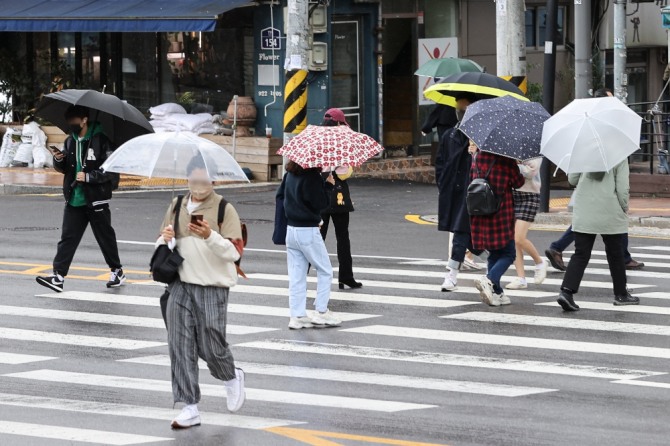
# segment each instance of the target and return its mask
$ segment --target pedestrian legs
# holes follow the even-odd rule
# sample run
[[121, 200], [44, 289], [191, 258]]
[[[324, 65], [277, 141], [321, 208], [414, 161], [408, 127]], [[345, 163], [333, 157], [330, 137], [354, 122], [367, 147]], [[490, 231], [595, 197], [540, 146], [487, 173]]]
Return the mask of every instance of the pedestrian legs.
[[114, 270], [122, 267], [120, 262], [118, 248], [115, 231], [111, 223], [111, 211], [107, 205], [97, 209], [87, 209], [88, 218], [95, 238], [102, 252], [104, 258], [110, 269]]
[[[596, 235], [592, 234], [581, 233], [575, 232], [575, 252], [569, 261], [565, 275], [562, 284], [561, 289], [573, 294], [577, 293], [586, 268], [590, 259]], [[623, 249], [620, 253], [623, 254]]]
[[513, 263], [516, 256], [516, 249], [514, 240], [510, 240], [505, 247], [495, 250], [489, 250], [488, 263], [488, 271], [487, 276], [493, 285], [493, 290], [495, 294], [501, 294], [503, 291], [500, 285], [500, 279]]
[[451, 256], [447, 266], [452, 270], [458, 271], [460, 269], [461, 265], [465, 259], [466, 250], [471, 246], [471, 235], [469, 232], [457, 231], [453, 233], [453, 239], [452, 243]]
[[527, 285], [524, 264], [524, 252], [528, 253], [534, 261], [535, 267], [535, 278], [534, 283], [541, 284], [544, 280], [546, 276], [546, 264], [531, 241], [527, 237], [531, 222], [523, 220], [517, 219], [515, 223], [515, 235], [516, 257], [514, 263], [517, 276], [516, 280], [508, 285], [508, 288], [513, 289], [525, 288]]
[[302, 251], [297, 240], [297, 232], [302, 228], [296, 228], [288, 225], [286, 235], [287, 261], [289, 280], [289, 296], [290, 316], [296, 318], [306, 316], [307, 275], [309, 263]]
[[328, 229], [328, 221], [332, 219], [336, 237], [337, 247], [337, 254], [339, 267], [338, 280], [341, 282], [354, 280], [352, 256], [351, 255], [351, 248], [349, 232], [349, 213], [337, 213], [333, 214], [323, 214], [322, 217], [324, 222], [321, 228], [321, 233], [325, 241]]
[[622, 252], [627, 251], [624, 244], [627, 240], [627, 234], [615, 234], [613, 235], [602, 235], [605, 246], [606, 254], [610, 272], [612, 278], [614, 295], [617, 296], [623, 296], [627, 294], [626, 282], [627, 282], [625, 265], [625, 261]]
[[287, 230], [287, 252], [289, 267], [289, 283], [291, 317], [300, 317], [305, 316], [306, 298], [306, 277], [308, 264], [312, 265], [317, 271], [317, 294], [315, 305], [317, 311], [323, 313], [327, 311], [333, 275], [332, 266], [322, 237], [318, 227], [300, 228], [289, 226]]
[[565, 232], [561, 236], [559, 239], [551, 243], [550, 248], [551, 249], [560, 253], [567, 249], [569, 245], [575, 241], [575, 234], [572, 230], [572, 226], [569, 226]]
[[55, 273], [63, 276], [67, 275], [76, 251], [80, 243], [89, 222], [89, 218], [86, 206], [78, 207], [73, 207], [66, 203], [64, 211], [61, 238], [57, 247], [57, 252], [53, 262], [53, 268]]

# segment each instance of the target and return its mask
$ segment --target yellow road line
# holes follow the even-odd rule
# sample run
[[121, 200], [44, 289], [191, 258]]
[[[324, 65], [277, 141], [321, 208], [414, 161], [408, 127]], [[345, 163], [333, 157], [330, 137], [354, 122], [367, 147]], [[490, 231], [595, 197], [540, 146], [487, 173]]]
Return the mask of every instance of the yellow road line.
[[342, 443], [336, 443], [326, 439], [337, 439], [354, 441], [358, 442], [398, 446], [447, 446], [443, 444], [428, 443], [412, 441], [400, 440], [389, 438], [366, 436], [334, 432], [282, 427], [264, 429], [265, 430], [285, 437], [300, 441], [311, 446], [342, 446]]
[[433, 225], [433, 226], [437, 225], [436, 223], [428, 221], [422, 219], [420, 215], [409, 214], [405, 216], [406, 220], [416, 224], [425, 225]]

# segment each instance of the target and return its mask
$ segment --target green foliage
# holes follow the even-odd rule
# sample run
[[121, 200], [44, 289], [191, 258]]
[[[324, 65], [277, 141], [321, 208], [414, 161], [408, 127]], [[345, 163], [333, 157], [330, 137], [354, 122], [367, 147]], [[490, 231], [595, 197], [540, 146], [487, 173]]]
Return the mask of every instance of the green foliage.
[[11, 122], [15, 116], [23, 117], [31, 106], [32, 96], [30, 79], [25, 69], [25, 61], [14, 53], [3, 47], [0, 51], [0, 117], [8, 116]]

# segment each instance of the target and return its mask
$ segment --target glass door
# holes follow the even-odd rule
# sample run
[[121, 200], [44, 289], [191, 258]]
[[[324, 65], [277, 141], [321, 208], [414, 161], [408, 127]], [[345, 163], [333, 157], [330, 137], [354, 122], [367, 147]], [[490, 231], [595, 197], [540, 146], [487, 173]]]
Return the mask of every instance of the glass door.
[[361, 115], [362, 102], [361, 85], [360, 40], [360, 20], [343, 20], [332, 21], [332, 36], [331, 45], [332, 63], [331, 98], [329, 106], [342, 109], [352, 129], [358, 131], [362, 128]]

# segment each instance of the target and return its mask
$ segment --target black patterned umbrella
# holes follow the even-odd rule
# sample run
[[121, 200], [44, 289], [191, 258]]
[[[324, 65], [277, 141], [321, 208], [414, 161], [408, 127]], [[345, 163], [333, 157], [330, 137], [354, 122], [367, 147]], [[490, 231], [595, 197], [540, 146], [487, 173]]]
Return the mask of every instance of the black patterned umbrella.
[[499, 98], [482, 100], [469, 105], [460, 126], [460, 130], [482, 150], [522, 161], [540, 157], [541, 140], [544, 122], [551, 116], [539, 103], [521, 101], [509, 96]]

